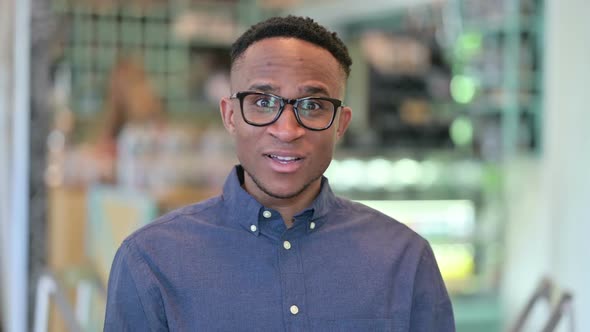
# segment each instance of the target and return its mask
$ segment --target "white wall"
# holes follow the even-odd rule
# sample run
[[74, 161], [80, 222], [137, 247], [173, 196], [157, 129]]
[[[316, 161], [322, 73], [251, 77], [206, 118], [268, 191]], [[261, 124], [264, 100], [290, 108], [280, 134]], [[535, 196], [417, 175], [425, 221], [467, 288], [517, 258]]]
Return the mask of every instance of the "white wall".
[[547, 134], [545, 142], [546, 152], [544, 175], [552, 238], [555, 246], [551, 266], [553, 275], [561, 285], [574, 291], [575, 302], [578, 324], [578, 331], [590, 331], [590, 260], [587, 255], [590, 250], [590, 72], [590, 0], [553, 0], [548, 2], [547, 15], [548, 23], [547, 36], [546, 97], [545, 101], [547, 117], [544, 128]]
[[507, 232], [507, 260], [503, 293], [508, 321], [512, 321], [515, 313], [523, 305], [526, 298], [534, 289], [541, 276], [548, 275], [562, 288], [574, 292], [577, 331], [590, 331], [590, 270], [590, 260], [587, 255], [590, 250], [590, 45], [590, 0], [548, 0], [546, 4], [545, 47], [545, 58], [543, 152], [538, 161], [512, 161], [508, 169], [510, 178], [508, 182], [509, 221]]
[[11, 153], [12, 141], [10, 124], [12, 121], [10, 108], [12, 107], [12, 71], [13, 65], [12, 60], [13, 20], [11, 19], [13, 12], [12, 1], [0, 0], [0, 45], [4, 45], [0, 49], [0, 316], [5, 319], [8, 314], [6, 310], [7, 306], [7, 291], [8, 287], [6, 274], [7, 266], [6, 258], [8, 251], [8, 231], [7, 220], [9, 220], [10, 193], [9, 178], [10, 163], [9, 156]]
[[5, 331], [10, 332], [27, 331], [28, 240], [29, 236], [28, 220], [29, 182], [28, 178], [29, 162], [30, 72], [29, 68], [30, 56], [30, 37], [31, 21], [29, 0], [0, 0], [0, 63], [0, 137], [0, 273], [2, 316]]

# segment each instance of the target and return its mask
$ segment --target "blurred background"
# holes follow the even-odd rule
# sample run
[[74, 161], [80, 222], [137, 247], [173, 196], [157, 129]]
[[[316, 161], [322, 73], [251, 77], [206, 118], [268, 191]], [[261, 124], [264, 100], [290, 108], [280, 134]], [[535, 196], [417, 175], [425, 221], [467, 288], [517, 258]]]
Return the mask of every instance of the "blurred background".
[[0, 0], [0, 331], [102, 331], [107, 275], [117, 246], [131, 232], [166, 211], [218, 194], [235, 160], [232, 143], [219, 120], [218, 100], [229, 93], [229, 47], [248, 26], [270, 16], [291, 14], [309, 16], [338, 33], [348, 46], [354, 62], [345, 100], [353, 109], [353, 122], [326, 174], [337, 194], [366, 203], [409, 225], [431, 242], [454, 305], [458, 331], [573, 331], [590, 331], [590, 270], [587, 240], [590, 229], [590, 139], [585, 133], [590, 116], [586, 109], [590, 71], [590, 2], [586, 0], [287, 0], [241, 0], [209, 1], [185, 0]]

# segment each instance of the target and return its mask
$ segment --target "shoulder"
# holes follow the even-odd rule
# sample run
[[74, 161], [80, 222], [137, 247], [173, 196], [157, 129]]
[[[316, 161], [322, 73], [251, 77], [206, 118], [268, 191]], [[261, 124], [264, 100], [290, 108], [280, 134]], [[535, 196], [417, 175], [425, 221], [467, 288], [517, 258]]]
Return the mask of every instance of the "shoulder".
[[168, 237], [176, 237], [182, 234], [188, 234], [201, 225], [214, 222], [217, 215], [218, 215], [222, 205], [222, 200], [220, 195], [212, 198], [168, 212], [133, 232], [125, 239], [124, 243], [148, 243], [154, 241], [160, 242]]
[[419, 251], [421, 251], [428, 247], [428, 242], [421, 236], [401, 221], [380, 211], [361, 203], [344, 198], [338, 196], [337, 201], [337, 206], [333, 214], [337, 224], [355, 229], [355, 233], [363, 233], [382, 244], [395, 242], [410, 245]]
[[394, 229], [400, 231], [414, 233], [416, 233], [401, 221], [374, 208], [368, 206], [360, 202], [354, 201], [341, 197], [337, 197], [337, 206], [338, 213], [348, 216], [348, 219], [358, 222], [366, 226], [382, 227]]

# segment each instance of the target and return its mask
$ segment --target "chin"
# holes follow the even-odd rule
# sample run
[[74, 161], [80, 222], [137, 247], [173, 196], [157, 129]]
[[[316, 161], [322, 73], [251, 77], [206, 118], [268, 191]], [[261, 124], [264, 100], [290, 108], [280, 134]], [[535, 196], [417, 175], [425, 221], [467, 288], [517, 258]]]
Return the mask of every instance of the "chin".
[[303, 182], [303, 179], [295, 174], [264, 176], [259, 177], [252, 173], [248, 172], [248, 168], [244, 167], [245, 171], [258, 189], [270, 197], [277, 199], [291, 199], [296, 197], [303, 193], [311, 186], [312, 186], [319, 177], [308, 182]]
[[306, 184], [298, 183], [294, 183], [286, 182], [277, 184], [278, 181], [260, 181], [260, 179], [253, 178], [255, 185], [263, 192], [267, 195], [274, 198], [279, 199], [288, 199], [295, 198], [303, 192], [309, 187], [311, 183]]
[[284, 189], [280, 188], [275, 188], [261, 187], [262, 191], [263, 191], [268, 195], [274, 198], [283, 199], [290, 199], [295, 197], [302, 193], [307, 187], [308, 186], [305, 186], [297, 190], [293, 190], [293, 188]]

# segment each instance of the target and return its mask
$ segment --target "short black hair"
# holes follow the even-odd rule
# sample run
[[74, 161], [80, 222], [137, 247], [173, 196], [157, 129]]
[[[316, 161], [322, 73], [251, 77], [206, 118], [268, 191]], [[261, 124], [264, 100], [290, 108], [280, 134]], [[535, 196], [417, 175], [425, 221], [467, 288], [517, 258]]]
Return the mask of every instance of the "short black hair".
[[249, 47], [256, 42], [267, 38], [278, 37], [291, 37], [312, 43], [330, 52], [340, 64], [347, 77], [349, 76], [352, 63], [347, 47], [338, 36], [336, 32], [331, 32], [310, 18], [290, 15], [285, 17], [273, 17], [252, 26], [246, 31], [233, 43], [230, 54], [232, 66]]

